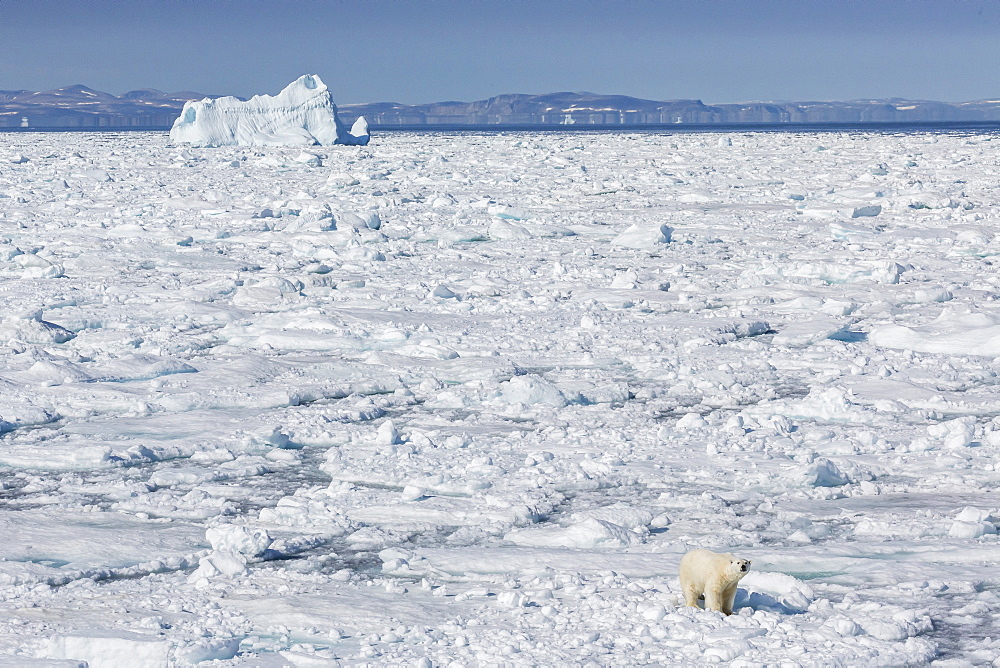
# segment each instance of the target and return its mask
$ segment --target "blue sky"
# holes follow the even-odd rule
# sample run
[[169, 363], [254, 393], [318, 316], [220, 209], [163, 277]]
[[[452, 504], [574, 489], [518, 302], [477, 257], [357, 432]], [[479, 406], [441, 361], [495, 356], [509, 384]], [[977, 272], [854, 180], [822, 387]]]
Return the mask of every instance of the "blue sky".
[[509, 92], [536, 93], [585, 90], [657, 99], [698, 98], [710, 103], [755, 100], [821, 100], [896, 97], [958, 101], [1000, 97], [1000, 3], [995, 0], [740, 0], [531, 0], [335, 0], [331, 1], [187, 0], [0, 0], [0, 89], [43, 90], [80, 82], [115, 94], [142, 87], [242, 95], [274, 93], [302, 73], [317, 73], [328, 83], [338, 103], [386, 101], [409, 103], [478, 99]]

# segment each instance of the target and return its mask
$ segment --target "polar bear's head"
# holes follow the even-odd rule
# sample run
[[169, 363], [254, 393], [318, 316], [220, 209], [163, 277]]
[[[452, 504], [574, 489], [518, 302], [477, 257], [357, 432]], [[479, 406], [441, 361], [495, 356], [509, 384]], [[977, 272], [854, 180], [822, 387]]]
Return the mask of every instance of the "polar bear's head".
[[750, 560], [732, 558], [727, 568], [729, 577], [738, 581], [747, 575], [751, 564]]

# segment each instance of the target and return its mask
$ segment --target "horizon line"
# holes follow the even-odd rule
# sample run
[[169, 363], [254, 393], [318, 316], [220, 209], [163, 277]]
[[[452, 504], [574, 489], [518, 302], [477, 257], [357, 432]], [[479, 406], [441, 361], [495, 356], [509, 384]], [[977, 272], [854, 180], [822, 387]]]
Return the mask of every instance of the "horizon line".
[[[910, 102], [931, 102], [955, 105], [973, 103], [1000, 102], [1000, 95], [954, 101], [929, 98], [914, 98], [895, 95], [884, 97], [869, 96], [850, 98], [808, 98], [802, 99], [784, 98], [752, 99], [707, 102], [701, 97], [644, 98], [624, 93], [598, 93], [587, 91], [558, 90], [539, 93], [505, 92], [470, 100], [448, 99], [414, 103], [397, 102], [393, 100], [374, 100], [359, 102], [334, 102], [339, 106], [386, 104], [414, 107], [432, 104], [457, 103], [466, 104], [508, 96], [526, 96], [531, 97], [566, 94], [605, 97], [625, 97], [637, 100], [652, 102], [668, 102], [682, 100], [697, 101], [707, 106], [745, 104], [786, 104], [790, 103], [885, 102], [896, 100]], [[131, 88], [117, 94], [95, 88], [83, 83], [75, 83], [48, 89], [38, 90], [16, 88], [0, 90], [7, 92], [45, 93], [79, 87], [120, 98], [129, 93], [138, 91], [153, 90], [169, 95], [180, 93], [194, 93], [212, 98], [223, 97], [234, 97], [246, 99], [239, 95], [228, 94], [222, 95], [212, 95], [189, 89], [166, 91], [153, 87]], [[269, 93], [254, 93], [258, 95]]]

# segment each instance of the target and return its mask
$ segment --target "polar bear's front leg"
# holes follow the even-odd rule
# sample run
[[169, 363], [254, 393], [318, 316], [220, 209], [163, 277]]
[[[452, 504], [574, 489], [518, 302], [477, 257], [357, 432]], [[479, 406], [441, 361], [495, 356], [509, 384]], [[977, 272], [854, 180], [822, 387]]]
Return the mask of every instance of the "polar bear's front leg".
[[733, 583], [722, 593], [722, 612], [726, 615], [733, 615], [733, 609], [737, 588], [737, 584]]

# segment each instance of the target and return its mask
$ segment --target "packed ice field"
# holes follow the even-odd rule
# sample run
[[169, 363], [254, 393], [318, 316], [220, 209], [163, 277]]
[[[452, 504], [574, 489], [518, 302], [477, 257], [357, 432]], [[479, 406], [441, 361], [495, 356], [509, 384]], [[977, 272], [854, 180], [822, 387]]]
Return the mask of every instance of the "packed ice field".
[[[514, 133], [378, 134], [367, 147], [197, 148], [170, 145], [165, 134], [6, 133], [0, 140], [0, 666], [246, 666], [473, 665], [1000, 666], [1000, 553], [996, 525], [1000, 512], [1000, 301], [1000, 190], [997, 134], [871, 133]], [[676, 569], [683, 553], [701, 547], [753, 561], [730, 616], [684, 606]]]

